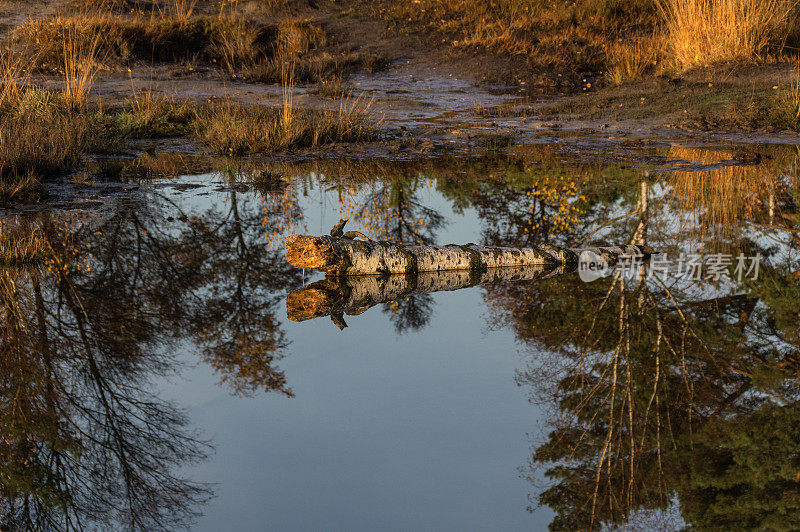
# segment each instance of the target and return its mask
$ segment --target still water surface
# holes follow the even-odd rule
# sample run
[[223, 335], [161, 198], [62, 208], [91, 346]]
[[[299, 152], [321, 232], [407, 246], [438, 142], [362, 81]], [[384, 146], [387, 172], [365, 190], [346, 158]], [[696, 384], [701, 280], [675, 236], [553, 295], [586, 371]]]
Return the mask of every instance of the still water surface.
[[[800, 523], [800, 432], [798, 332], [796, 154], [792, 147], [757, 148], [764, 158], [742, 157], [739, 149], [662, 148], [647, 154], [647, 165], [577, 160], [557, 150], [541, 147], [500, 156], [410, 162], [332, 161], [219, 171], [153, 181], [145, 194], [106, 198], [103, 206], [87, 211], [54, 211], [2, 218], [4, 234], [32, 245], [32, 259], [2, 269], [3, 338], [2, 420], [2, 518], [12, 528], [124, 526], [149, 530], [188, 524], [195, 530], [408, 530], [519, 530], [610, 526], [760, 528]], [[292, 269], [284, 260], [283, 239], [293, 233], [323, 234], [345, 215], [354, 230], [405, 242], [528, 245], [648, 244], [676, 260], [666, 275], [651, 274], [646, 263], [629, 279], [612, 274], [588, 284], [573, 273], [406, 296], [344, 313], [345, 329], [320, 308], [316, 320], [287, 308], [287, 295], [307, 294], [323, 277]], [[679, 272], [679, 254], [732, 258], [717, 276]], [[759, 257], [759, 271], [736, 273], [736, 257]]]

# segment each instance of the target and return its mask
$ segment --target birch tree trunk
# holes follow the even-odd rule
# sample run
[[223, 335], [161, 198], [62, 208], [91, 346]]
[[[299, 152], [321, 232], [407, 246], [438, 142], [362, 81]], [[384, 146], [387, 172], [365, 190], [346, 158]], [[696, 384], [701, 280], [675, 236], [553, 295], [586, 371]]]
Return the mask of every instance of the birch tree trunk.
[[391, 242], [362, 240], [338, 236], [328, 236], [292, 235], [287, 240], [287, 261], [297, 268], [308, 268], [325, 272], [329, 276], [405, 274], [458, 270], [487, 270], [496, 268], [519, 267], [541, 265], [573, 267], [577, 265], [580, 253], [584, 251], [591, 251], [610, 264], [615, 264], [621, 256], [647, 257], [654, 251], [647, 246], [633, 245], [606, 247], [578, 248], [573, 249], [548, 246], [521, 248], [480, 246], [475, 244], [438, 246], [406, 245]]

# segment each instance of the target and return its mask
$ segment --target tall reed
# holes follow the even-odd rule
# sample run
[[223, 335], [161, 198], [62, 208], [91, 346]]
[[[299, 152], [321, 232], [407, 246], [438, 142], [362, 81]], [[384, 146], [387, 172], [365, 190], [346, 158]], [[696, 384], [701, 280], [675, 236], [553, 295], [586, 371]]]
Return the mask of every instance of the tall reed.
[[192, 16], [196, 7], [197, 0], [173, 0], [170, 11], [172, 16], [177, 20], [186, 21]]
[[287, 130], [291, 128], [293, 113], [293, 99], [294, 77], [294, 62], [283, 63], [282, 74], [282, 126]]
[[779, 53], [797, 21], [797, 2], [793, 0], [658, 0], [657, 5], [666, 25], [670, 51], [677, 66], [682, 68], [722, 61], [757, 59], [768, 53]]
[[64, 38], [63, 48], [64, 60], [63, 66], [64, 86], [63, 94], [65, 101], [73, 105], [83, 104], [91, 88], [102, 63], [99, 57], [102, 35], [98, 32], [88, 39], [84, 39], [74, 24], [67, 26]]
[[0, 111], [4, 110], [8, 105], [12, 105], [20, 100], [30, 75], [24, 70], [21, 57], [8, 51], [0, 51]]

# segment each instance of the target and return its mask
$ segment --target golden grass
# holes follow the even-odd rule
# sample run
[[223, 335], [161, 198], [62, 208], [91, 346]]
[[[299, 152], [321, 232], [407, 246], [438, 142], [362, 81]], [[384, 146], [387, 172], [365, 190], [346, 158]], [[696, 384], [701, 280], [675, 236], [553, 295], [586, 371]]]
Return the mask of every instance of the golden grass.
[[566, 85], [585, 90], [593, 88], [587, 75], [600, 76], [614, 85], [652, 75], [720, 62], [782, 59], [791, 50], [796, 49], [800, 36], [798, 0], [494, 0], [488, 3], [469, 0], [392, 0], [376, 11], [405, 31], [414, 31], [435, 36], [431, 45], [460, 48], [471, 53], [480, 48], [493, 53], [519, 57], [526, 64], [516, 75], [520, 78], [531, 76], [536, 83]]
[[296, 56], [307, 53], [314, 49], [325, 45], [328, 37], [322, 29], [311, 24], [307, 21], [295, 19], [288, 19], [281, 22], [278, 26], [278, 33], [277, 37], [280, 48], [283, 54], [290, 56]]
[[318, 82], [312, 93], [322, 97], [335, 98], [343, 98], [350, 95], [350, 91], [345, 87], [340, 76], [336, 76]]
[[68, 31], [64, 35], [61, 60], [62, 88], [56, 91], [37, 88], [31, 84], [24, 57], [7, 52], [0, 54], [0, 152], [0, 201], [36, 201], [43, 193], [42, 183], [45, 179], [66, 173], [79, 164], [84, 153], [91, 149], [108, 146], [112, 139], [105, 131], [99, 114], [88, 109], [87, 97], [99, 68], [98, 53], [98, 39], [82, 40], [76, 33]]
[[1, 78], [3, 83], [0, 89], [0, 201], [34, 201], [42, 194], [41, 182], [46, 178], [67, 172], [78, 163], [87, 149], [101, 143], [99, 139], [102, 135], [94, 117], [90, 115], [86, 107], [86, 98], [98, 69], [97, 54], [97, 41], [84, 41], [67, 31], [63, 45], [62, 66], [63, 86], [61, 91], [50, 91], [32, 87], [23, 69], [24, 59], [7, 53], [0, 55]]
[[242, 77], [255, 82], [281, 82], [282, 65], [288, 61], [294, 62], [297, 82], [311, 82], [341, 74], [357, 67], [370, 71], [387, 62], [380, 54], [364, 51], [322, 50], [328, 43], [326, 32], [304, 20], [287, 19], [277, 24], [262, 24], [239, 18], [194, 16], [194, 3], [188, 0], [158, 13], [142, 14], [115, 14], [111, 12], [96, 11], [48, 20], [33, 20], [15, 29], [13, 35], [14, 40], [29, 62], [40, 71], [62, 73], [64, 69], [64, 58], [72, 53], [71, 46], [83, 51], [94, 50], [96, 67], [112, 68], [139, 62], [173, 62], [218, 64], [235, 77]]
[[84, 104], [95, 77], [100, 69], [101, 65], [98, 55], [101, 39], [99, 34], [87, 40], [78, 35], [75, 27], [69, 27], [64, 35], [63, 50], [63, 77], [64, 81], [63, 92], [64, 99], [71, 105], [80, 105]]
[[0, 51], [0, 110], [13, 103], [20, 100], [28, 81], [29, 75], [24, 68], [24, 63], [21, 57], [6, 51]]
[[[92, 137], [98, 133], [91, 117], [85, 112], [72, 110], [59, 102], [57, 98], [40, 97], [31, 91], [21, 100], [17, 113], [4, 115], [0, 125], [0, 181], [5, 183], [26, 182], [59, 174], [67, 171], [80, 161], [82, 154], [97, 141]], [[34, 103], [37, 98], [42, 103]]]
[[172, 1], [169, 7], [171, 17], [180, 21], [188, 21], [192, 16], [197, 5], [197, 0], [172, 0]]
[[682, 68], [709, 64], [714, 62], [757, 59], [769, 54], [780, 53], [787, 39], [795, 28], [797, 20], [796, 0], [659, 0], [659, 9], [665, 22], [670, 52], [676, 64]]
[[368, 118], [371, 101], [365, 101], [362, 97], [340, 99], [334, 108], [321, 110], [295, 109], [293, 102], [293, 92], [295, 76], [295, 62], [290, 59], [282, 64], [281, 72], [282, 86], [282, 104], [280, 108], [272, 108], [255, 105], [236, 104], [228, 100], [221, 104], [213, 104], [198, 111], [194, 122], [196, 135], [217, 153], [227, 155], [259, 155], [290, 148], [311, 147], [338, 142], [368, 141], [375, 136], [375, 128]]
[[281, 81], [281, 72], [286, 61], [294, 61], [295, 69], [295, 81], [304, 83], [324, 81], [340, 77], [358, 68], [371, 72], [385, 65], [388, 61], [384, 56], [368, 51], [333, 52], [323, 51], [296, 58], [287, 57], [282, 55], [255, 64], [240, 71], [243, 78], [252, 82], [275, 83]]
[[[193, 16], [196, 1], [171, 0], [165, 9], [152, 14], [115, 15], [99, 12], [25, 23], [14, 31], [16, 46], [25, 45], [24, 53], [0, 52], [0, 201], [33, 201], [43, 193], [42, 183], [48, 179], [64, 175], [81, 166], [85, 153], [111, 153], [123, 140], [137, 138], [195, 136], [219, 154], [262, 154], [294, 147], [310, 147], [336, 142], [369, 140], [375, 132], [366, 115], [370, 105], [360, 98], [340, 99], [333, 110], [295, 110], [292, 91], [297, 63], [303, 76], [308, 76], [309, 55], [327, 39], [323, 31], [307, 22], [290, 20], [278, 25], [263, 25], [246, 21]], [[229, 101], [208, 105], [181, 104], [148, 91], [133, 91], [128, 103], [105, 111], [87, 100], [96, 76], [107, 66], [135, 60], [170, 59], [189, 55], [218, 61], [232, 71], [270, 61], [284, 83], [284, 100], [282, 108], [238, 105]], [[58, 73], [64, 81], [60, 90], [37, 89], [30, 82], [31, 65]], [[107, 3], [121, 9], [130, 3], [113, 0]]]
[[7, 219], [0, 222], [0, 266], [21, 266], [41, 263], [46, 259], [49, 247], [45, 237], [40, 230], [31, 230], [23, 224], [18, 223], [12, 219]]
[[341, 99], [333, 110], [309, 110], [292, 108], [289, 98], [281, 108], [270, 108], [254, 105], [247, 106], [227, 101], [221, 104], [214, 104], [199, 112], [195, 127], [197, 137], [220, 155], [259, 155], [292, 148], [312, 147], [339, 142], [367, 141], [373, 139], [376, 131], [368, 118], [369, 103], [360, 98]]
[[495, 52], [523, 57], [531, 69], [565, 79], [587, 71], [601, 72], [608, 63], [607, 49], [623, 35], [626, 40], [652, 34], [657, 22], [657, 14], [652, 0], [497, 0], [490, 2], [478, 2], [471, 0], [421, 0], [417, 2], [392, 2], [384, 15], [400, 26], [427, 33], [436, 32], [445, 45], [461, 48], [485, 48]]
[[16, 28], [13, 33], [14, 41], [29, 57], [35, 67], [48, 71], [61, 71], [67, 46], [70, 42], [82, 49], [96, 48], [96, 53], [107, 65], [124, 64], [135, 61], [152, 62], [173, 62], [197, 59], [209, 62], [225, 62], [237, 67], [244, 62], [254, 62], [271, 55], [276, 37], [276, 29], [272, 26], [245, 21], [211, 17], [165, 17], [136, 15], [118, 16], [105, 13], [96, 13], [42, 20], [33, 20]]
[[607, 52], [607, 79], [613, 84], [618, 85], [626, 82], [640, 79], [648, 74], [657, 73], [664, 53], [663, 39], [658, 34], [653, 36], [636, 39], [620, 40], [609, 45]]

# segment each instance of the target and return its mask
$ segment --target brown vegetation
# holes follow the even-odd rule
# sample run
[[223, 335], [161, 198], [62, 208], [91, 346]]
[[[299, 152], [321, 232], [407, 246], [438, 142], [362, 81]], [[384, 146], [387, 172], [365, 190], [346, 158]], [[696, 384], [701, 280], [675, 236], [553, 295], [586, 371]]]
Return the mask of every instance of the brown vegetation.
[[623, 40], [629, 42], [652, 35], [658, 21], [652, 0], [580, 0], [576, 2], [561, 0], [500, 0], [492, 2], [474, 2], [467, 0], [422, 0], [418, 2], [391, 2], [385, 13], [397, 24], [407, 28], [421, 28], [438, 33], [445, 44], [461, 49], [482, 48], [499, 53], [524, 57], [528, 68], [561, 84], [581, 84], [586, 73], [598, 73], [607, 69], [610, 60], [609, 47], [614, 46], [617, 54]]
[[208, 17], [186, 18], [165, 18], [138, 15], [122, 16], [101, 13], [88, 15], [83, 14], [46, 20], [34, 20], [16, 28], [13, 35], [16, 42], [30, 51], [36, 66], [47, 71], [60, 72], [70, 44], [75, 43], [82, 49], [97, 48], [97, 54], [106, 66], [140, 61], [147, 62], [175, 62], [184, 60], [197, 59], [207, 62], [216, 62], [237, 67], [246, 62], [256, 61], [272, 55], [277, 33], [276, 28], [247, 21]]
[[48, 244], [41, 231], [33, 230], [27, 224], [19, 223], [9, 219], [0, 220], [0, 266], [7, 267], [34, 264], [44, 261], [47, 256]]
[[383, 15], [405, 31], [433, 32], [444, 46], [464, 50], [479, 49], [524, 59], [528, 73], [548, 77], [560, 85], [571, 84], [576, 88], [591, 89], [589, 77], [596, 77], [617, 84], [654, 74], [707, 65], [722, 61], [757, 61], [782, 58], [798, 39], [798, 5], [792, 0], [579, 0], [497, 0], [490, 2], [474, 2], [467, 0], [421, 0], [417, 2], [384, 1]]
[[761, 59], [768, 55], [781, 53], [788, 38], [797, 32], [798, 15], [796, 2], [792, 0], [659, 0], [659, 10], [665, 23], [670, 55], [679, 68], [684, 68], [724, 61]]
[[370, 104], [359, 98], [341, 99], [336, 108], [329, 110], [314, 110], [294, 109], [287, 98], [282, 109], [240, 105], [228, 101], [208, 106], [200, 111], [196, 123], [197, 137], [219, 154], [236, 155], [263, 154], [294, 147], [311, 147], [337, 142], [347, 142], [366, 141], [374, 138], [375, 130], [367, 117]]
[[231, 75], [257, 82], [281, 82], [280, 73], [283, 63], [294, 62], [299, 82], [315, 81], [348, 72], [359, 67], [371, 70], [386, 62], [381, 56], [370, 52], [342, 50], [330, 44], [325, 31], [307, 21], [291, 18], [274, 23], [258, 22], [237, 16], [218, 16], [194, 15], [194, 4], [187, 1], [174, 8], [144, 14], [136, 10], [128, 14], [97, 10], [59, 17], [49, 20], [32, 20], [16, 28], [13, 33], [13, 39], [19, 49], [39, 71], [58, 73], [65, 71], [64, 58], [73, 54], [75, 49], [90, 51], [95, 58], [95, 68], [116, 68], [137, 63], [184, 63], [217, 65]]

